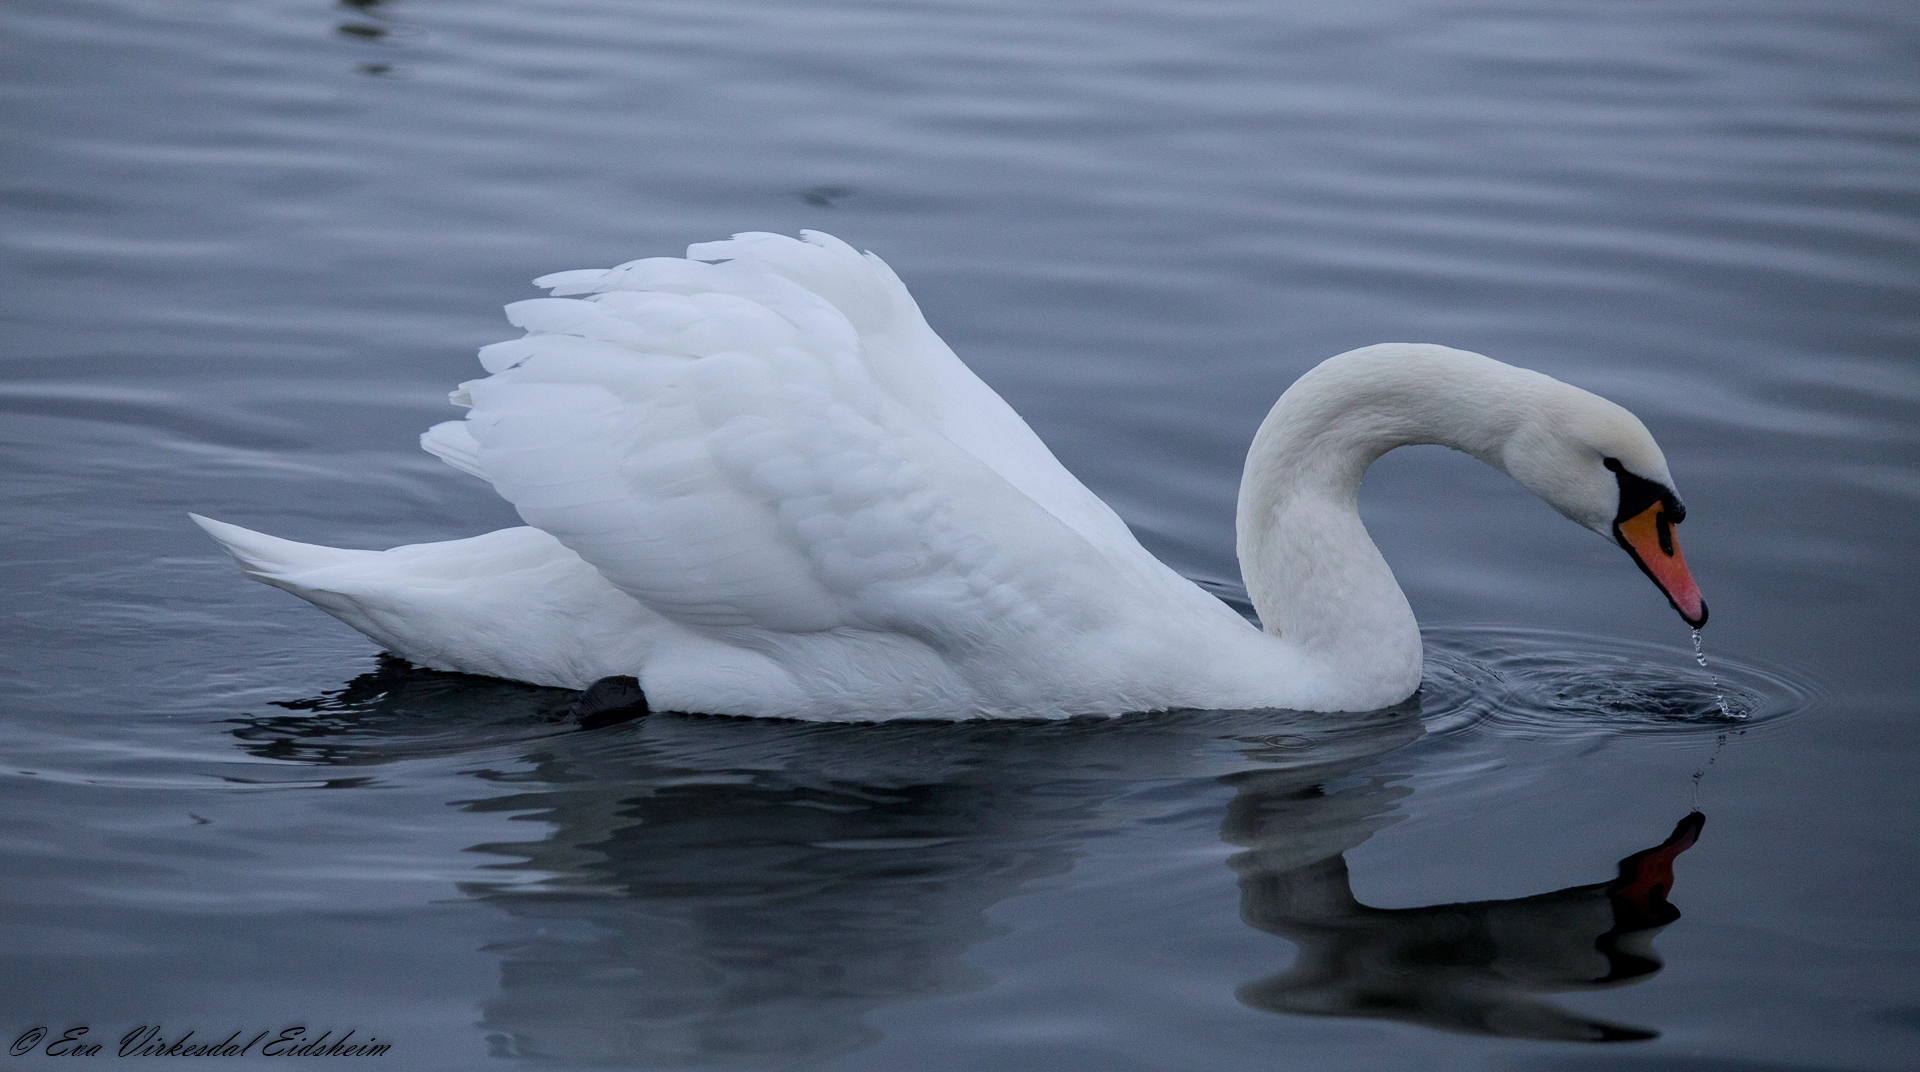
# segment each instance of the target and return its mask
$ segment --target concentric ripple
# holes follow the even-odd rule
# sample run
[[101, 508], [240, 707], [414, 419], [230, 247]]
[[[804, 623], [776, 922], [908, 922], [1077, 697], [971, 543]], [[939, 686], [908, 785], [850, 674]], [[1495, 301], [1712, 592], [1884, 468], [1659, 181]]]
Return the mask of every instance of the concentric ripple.
[[1797, 712], [1814, 696], [1810, 682], [1786, 668], [1757, 665], [1709, 652], [1712, 675], [1700, 669], [1685, 646], [1553, 632], [1470, 626], [1426, 629], [1426, 668], [1419, 698], [1421, 717], [1431, 732], [1445, 734], [1475, 730], [1522, 736], [1580, 733], [1660, 733], [1747, 726]]

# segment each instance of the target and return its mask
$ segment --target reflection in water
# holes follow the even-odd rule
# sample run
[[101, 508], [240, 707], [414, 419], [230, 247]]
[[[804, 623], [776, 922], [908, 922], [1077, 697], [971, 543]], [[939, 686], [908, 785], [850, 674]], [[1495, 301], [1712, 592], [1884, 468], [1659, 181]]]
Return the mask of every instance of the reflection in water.
[[[392, 16], [390, 0], [337, 0], [338, 6], [352, 11], [365, 18], [338, 22], [334, 28], [336, 35], [358, 41], [388, 45], [400, 37], [417, 36], [419, 30], [397, 23]], [[355, 63], [353, 70], [359, 73], [380, 76], [396, 73], [396, 67], [387, 61], [368, 60]]]
[[798, 196], [807, 203], [819, 207], [833, 207], [838, 201], [859, 193], [855, 187], [840, 185], [820, 185], [800, 192]]
[[1341, 722], [1281, 713], [1202, 712], [1058, 723], [832, 725], [660, 715], [599, 731], [574, 731], [563, 718], [568, 693], [407, 668], [394, 660], [330, 696], [287, 704], [303, 715], [247, 720], [236, 732], [256, 754], [327, 764], [377, 764], [456, 752], [478, 754], [472, 773], [496, 791], [459, 805], [532, 823], [529, 840], [479, 846], [497, 880], [467, 882], [465, 893], [504, 912], [484, 948], [500, 959], [500, 983], [480, 1015], [497, 1054], [571, 1061], [750, 1066], [847, 1054], [878, 1037], [866, 1015], [887, 1004], [987, 986], [993, 979], [964, 955], [996, 931], [987, 910], [1034, 884], [1071, 871], [1091, 841], [1138, 821], [1143, 785], [1201, 838], [1213, 824], [1221, 784], [1233, 789], [1222, 834], [1236, 846], [1245, 921], [1300, 946], [1294, 970], [1238, 991], [1249, 1006], [1285, 1012], [1388, 1017], [1439, 1028], [1558, 1038], [1646, 1037], [1528, 1002], [1525, 994], [1623, 979], [1655, 970], [1644, 938], [1678, 913], [1665, 904], [1671, 861], [1698, 829], [1623, 864], [1621, 881], [1508, 902], [1380, 912], [1353, 901], [1341, 854], [1392, 821], [1407, 788], [1360, 774], [1377, 756], [1420, 738], [1423, 728], [1410, 709]]
[[[1084, 823], [1086, 801], [1025, 813], [1014, 796], [959, 779], [907, 775], [856, 782], [762, 769], [692, 770], [632, 752], [605, 766], [581, 757], [543, 756], [536, 776], [544, 785], [523, 796], [476, 806], [538, 809], [553, 831], [543, 842], [485, 847], [553, 876], [535, 888], [472, 885], [468, 891], [505, 909], [520, 925], [487, 948], [502, 959], [500, 992], [484, 1004], [484, 1021], [500, 1053], [577, 1060], [616, 1058], [646, 1062], [700, 1062], [829, 1056], [858, 1048], [877, 1037], [862, 1016], [882, 1004], [976, 987], [990, 980], [960, 959], [965, 950], [993, 933], [984, 912], [1028, 882], [1069, 869], [1071, 853], [1037, 836], [1045, 822]], [[614, 772], [637, 759], [644, 769]]]
[[293, 714], [237, 718], [234, 733], [251, 753], [269, 759], [334, 766], [377, 764], [434, 755], [468, 752], [492, 745], [534, 740], [566, 730], [572, 692], [483, 677], [420, 669], [397, 657], [381, 655], [376, 670], [358, 675], [342, 688], [317, 697], [275, 703]]
[[1604, 987], [1649, 975], [1662, 967], [1650, 939], [1681, 913], [1665, 900], [1673, 885], [1672, 861], [1694, 843], [1705, 821], [1700, 812], [1689, 813], [1663, 844], [1622, 859], [1616, 880], [1515, 899], [1378, 910], [1354, 898], [1343, 852], [1384, 824], [1396, 792], [1376, 782], [1328, 795], [1288, 773], [1253, 771], [1227, 778], [1239, 791], [1222, 826], [1223, 839], [1248, 848], [1229, 862], [1240, 877], [1242, 919], [1297, 945], [1296, 961], [1288, 971], [1239, 987], [1237, 997], [1251, 1007], [1283, 1013], [1388, 1019], [1464, 1033], [1574, 1041], [1649, 1040], [1655, 1032], [1586, 1019], [1536, 999], [1533, 995]]
[[[770, 1058], [807, 1062], [852, 1051], [878, 1038], [866, 1017], [881, 1006], [985, 987], [993, 978], [966, 960], [968, 950], [997, 932], [988, 909], [1031, 886], [1072, 870], [1087, 841], [1115, 830], [1117, 803], [1150, 782], [1172, 785], [1184, 811], [1214, 811], [1218, 782], [1194, 774], [1203, 748], [1240, 767], [1244, 743], [1220, 747], [1221, 730], [1271, 730], [1301, 721], [1284, 716], [1207, 713], [1112, 721], [844, 726], [656, 715], [614, 730], [556, 737], [515, 780], [525, 793], [467, 805], [520, 813], [550, 826], [542, 840], [480, 848], [511, 859], [502, 870], [537, 873], [536, 884], [471, 884], [468, 893], [503, 908], [515, 921], [514, 936], [488, 946], [503, 961], [500, 991], [482, 1011], [498, 1053], [563, 1060], [761, 1066]], [[1400, 712], [1322, 733], [1308, 748], [1271, 747], [1274, 764], [1348, 770], [1421, 735], [1418, 721]]]

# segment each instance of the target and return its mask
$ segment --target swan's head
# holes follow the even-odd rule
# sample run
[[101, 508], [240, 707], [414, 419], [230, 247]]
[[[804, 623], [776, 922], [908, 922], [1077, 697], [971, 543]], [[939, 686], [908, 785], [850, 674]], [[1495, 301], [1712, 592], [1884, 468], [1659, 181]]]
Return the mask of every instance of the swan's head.
[[1640, 420], [1620, 406], [1598, 396], [1542, 376], [1536, 399], [1500, 452], [1501, 467], [1563, 515], [1620, 545], [1655, 583], [1686, 622], [1697, 629], [1707, 620], [1707, 607], [1686, 566], [1673, 530], [1687, 513], [1676, 491], [1662, 451]]

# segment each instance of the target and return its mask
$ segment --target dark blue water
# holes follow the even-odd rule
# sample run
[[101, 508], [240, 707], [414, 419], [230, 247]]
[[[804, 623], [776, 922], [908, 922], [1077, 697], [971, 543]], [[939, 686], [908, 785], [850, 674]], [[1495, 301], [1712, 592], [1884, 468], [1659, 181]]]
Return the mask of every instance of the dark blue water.
[[[382, 1067], [982, 1069], [1896, 1069], [1920, 1049], [1920, 707], [1913, 635], [1920, 594], [1920, 9], [1897, 2], [1509, 3], [656, 3], [633, 0], [10, 0], [0, 30], [0, 1042], [87, 1025], [106, 1057], [141, 1024], [205, 1040], [298, 1026], [390, 1042]], [[1706, 650], [1742, 723], [1723, 721], [1682, 625], [1627, 560], [1476, 462], [1435, 449], [1396, 452], [1369, 475], [1362, 510], [1430, 635], [1427, 685], [1409, 706], [1360, 719], [1198, 712], [1062, 724], [826, 726], [667, 716], [582, 732], [563, 717], [571, 694], [413, 670], [286, 594], [246, 582], [184, 516], [189, 509], [300, 539], [360, 547], [466, 536], [516, 522], [505, 503], [415, 447], [481, 344], [512, 335], [497, 311], [538, 274], [660, 254], [739, 230], [827, 229], [890, 260], [945, 337], [1169, 563], [1233, 596], [1232, 502], [1246, 441], [1278, 392], [1322, 357], [1373, 341], [1438, 341], [1547, 371], [1633, 408], [1662, 441], [1689, 507], [1685, 551], [1714, 610]]]

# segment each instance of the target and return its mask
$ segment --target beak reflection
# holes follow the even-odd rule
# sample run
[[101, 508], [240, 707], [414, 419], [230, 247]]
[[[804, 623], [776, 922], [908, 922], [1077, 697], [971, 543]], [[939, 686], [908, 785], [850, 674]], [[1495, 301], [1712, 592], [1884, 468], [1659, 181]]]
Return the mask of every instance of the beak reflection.
[[[1389, 1020], [1460, 1033], [1546, 1040], [1611, 1042], [1656, 1038], [1655, 1030], [1587, 1018], [1545, 1001], [1544, 994], [1607, 988], [1650, 976], [1663, 966], [1650, 940], [1681, 913], [1669, 903], [1675, 858], [1696, 841], [1705, 819], [1698, 811], [1685, 816], [1663, 843], [1622, 859], [1616, 879], [1519, 898], [1382, 910], [1358, 902], [1352, 892], [1343, 852], [1304, 860], [1298, 850], [1301, 831], [1273, 821], [1295, 812], [1329, 810], [1334, 802], [1293, 781], [1279, 801], [1263, 794], [1261, 772], [1248, 772], [1222, 831], [1226, 841], [1248, 847], [1228, 862], [1239, 875], [1242, 918], [1250, 925], [1295, 944], [1297, 956], [1290, 970], [1240, 986], [1235, 996], [1248, 1007], [1276, 1013]], [[1361, 786], [1333, 796], [1377, 796], [1383, 788]]]

